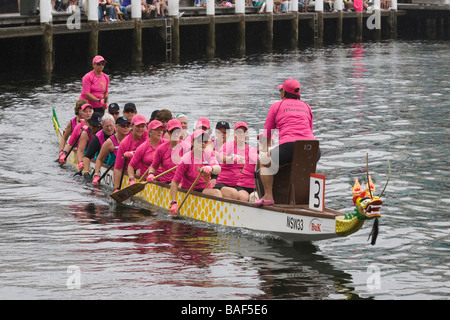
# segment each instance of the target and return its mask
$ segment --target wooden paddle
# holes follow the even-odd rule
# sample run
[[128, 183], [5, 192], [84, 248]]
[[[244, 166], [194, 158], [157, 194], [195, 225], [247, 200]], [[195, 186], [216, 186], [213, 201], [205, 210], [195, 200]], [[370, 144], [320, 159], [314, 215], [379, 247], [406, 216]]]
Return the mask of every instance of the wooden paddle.
[[[150, 166], [147, 170], [137, 182], [113, 193], [109, 196], [111, 197], [115, 200], [120, 203], [128, 199], [134, 195], [140, 192], [144, 189], [146, 184], [148, 183], [147, 181], [143, 182], [142, 181], [145, 176], [150, 168]], [[175, 166], [158, 175], [153, 179], [155, 179], [159, 178], [171, 172], [177, 168], [177, 166]]]
[[201, 169], [197, 177], [186, 194], [179, 207], [178, 206], [177, 214], [180, 214], [180, 210], [183, 205], [187, 199], [187, 198], [197, 183], [203, 172]]

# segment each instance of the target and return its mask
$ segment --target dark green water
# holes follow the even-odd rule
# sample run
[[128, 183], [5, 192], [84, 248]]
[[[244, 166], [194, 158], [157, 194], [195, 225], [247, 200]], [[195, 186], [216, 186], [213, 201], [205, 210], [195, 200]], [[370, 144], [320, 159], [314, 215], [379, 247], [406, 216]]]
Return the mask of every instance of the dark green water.
[[[110, 101], [120, 103], [135, 102], [139, 112], [148, 117], [154, 109], [168, 108], [174, 113], [186, 113], [192, 127], [198, 117], [207, 115], [211, 122], [245, 120], [255, 131], [262, 128], [269, 106], [280, 97], [275, 87], [288, 77], [296, 77], [302, 83], [302, 99], [311, 105], [314, 116], [314, 133], [321, 143], [322, 155], [317, 172], [326, 175], [326, 203], [330, 208], [352, 211], [350, 179], [364, 175], [366, 153], [369, 153], [370, 169], [379, 194], [387, 179], [389, 159], [391, 165], [390, 182], [385, 192], [379, 236], [375, 247], [367, 241], [372, 222], [350, 237], [294, 246], [279, 240], [251, 232], [212, 227], [202, 223], [169, 220], [166, 215], [136, 207], [114, 205], [107, 196], [109, 190], [95, 189], [72, 179], [73, 171], [55, 165], [58, 149], [51, 121], [51, 106], [56, 108], [60, 122], [65, 124], [73, 114], [73, 106], [81, 91], [81, 78], [87, 70], [76, 70], [54, 76], [49, 84], [35, 78], [3, 82], [0, 88], [0, 297], [4, 299], [410, 299], [448, 299], [450, 292], [449, 244], [450, 240], [448, 210], [450, 202], [449, 145], [450, 42], [408, 42], [388, 42], [324, 47], [249, 56], [242, 59], [218, 59], [212, 62], [193, 61], [179, 65], [150, 65], [137, 70], [105, 69], [111, 78]], [[75, 270], [80, 270], [80, 287], [72, 290], [66, 283]]]

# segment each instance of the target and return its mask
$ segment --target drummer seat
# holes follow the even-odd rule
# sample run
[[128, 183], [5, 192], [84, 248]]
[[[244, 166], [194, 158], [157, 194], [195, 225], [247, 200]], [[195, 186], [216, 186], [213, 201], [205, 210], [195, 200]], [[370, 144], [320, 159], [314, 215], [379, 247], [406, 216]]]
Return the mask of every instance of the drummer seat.
[[[319, 149], [319, 140], [295, 140], [292, 162], [280, 166], [278, 172], [274, 175], [273, 189], [273, 193], [275, 204], [301, 205], [309, 203], [309, 196], [310, 174], [315, 173]], [[262, 183], [258, 183], [261, 190], [258, 192], [261, 197], [264, 193]]]

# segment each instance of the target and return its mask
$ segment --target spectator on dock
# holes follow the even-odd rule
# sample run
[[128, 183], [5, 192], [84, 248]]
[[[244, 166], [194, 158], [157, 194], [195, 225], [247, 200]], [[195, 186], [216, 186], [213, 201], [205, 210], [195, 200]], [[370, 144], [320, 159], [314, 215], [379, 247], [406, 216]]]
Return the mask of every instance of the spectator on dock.
[[291, 3], [292, 2], [285, 0], [287, 1], [282, 1], [281, 8], [281, 12], [284, 13], [290, 13], [291, 11], [291, 7], [290, 9]]
[[104, 111], [107, 107], [109, 84], [109, 76], [104, 73], [103, 72], [106, 61], [102, 56], [98, 55], [93, 58], [92, 67], [93, 65], [93, 70], [89, 72], [82, 78], [82, 82], [83, 88], [79, 99], [83, 99], [88, 101], [90, 105], [94, 108], [94, 112], [98, 112], [104, 114]]
[[347, 0], [343, 0], [344, 4], [344, 11], [349, 11], [354, 8], [353, 5], [353, 1]]
[[303, 0], [305, 1], [300, 1], [298, 2], [299, 12], [307, 12], [308, 4], [309, 4], [309, 0]]
[[114, 0], [112, 1], [112, 5], [114, 8], [115, 12], [118, 21], [128, 20], [127, 9], [126, 7], [122, 5], [123, 1], [124, 0]]
[[282, 1], [280, 0], [274, 0], [273, 3], [273, 12], [276, 13], [280, 13], [281, 11], [281, 5]]
[[100, 22], [105, 22], [110, 20], [110, 17], [113, 17], [115, 13], [114, 12], [114, 8], [110, 5], [108, 5], [108, 1], [106, 0], [99, 0], [98, 13], [98, 18]]

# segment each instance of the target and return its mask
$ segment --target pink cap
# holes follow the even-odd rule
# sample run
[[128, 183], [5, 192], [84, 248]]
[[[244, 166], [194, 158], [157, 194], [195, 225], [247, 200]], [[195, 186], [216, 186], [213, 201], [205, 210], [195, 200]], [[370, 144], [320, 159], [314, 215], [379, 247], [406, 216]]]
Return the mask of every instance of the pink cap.
[[98, 55], [93, 58], [93, 63], [103, 62], [107, 63], [107, 62], [102, 56]]
[[86, 109], [88, 107], [93, 108], [90, 104], [86, 103], [88, 104], [84, 104], [81, 106], [81, 110], [84, 111], [84, 109]]
[[177, 119], [172, 119], [168, 121], [167, 126], [167, 130], [170, 131], [171, 131], [176, 128], [182, 129], [182, 127], [181, 122]]
[[244, 127], [247, 131], [248, 129], [248, 127], [246, 123], [241, 121], [239, 122], [237, 122], [234, 127], [234, 130], [238, 129], [240, 127]]
[[200, 129], [196, 129], [198, 130], [195, 130], [191, 136], [192, 141], [193, 140], [201, 136], [202, 135], [206, 135], [208, 138], [208, 140], [210, 136], [209, 135], [206, 131]]
[[148, 126], [148, 129], [152, 130], [154, 129], [158, 129], [156, 128], [162, 127], [164, 128], [163, 122], [162, 124], [159, 120], [154, 120], [150, 122]]
[[142, 124], [146, 124], [146, 120], [145, 116], [138, 114], [136, 115], [132, 118], [132, 121], [130, 122], [136, 126]]
[[210, 124], [209, 120], [205, 117], [202, 117], [198, 119], [196, 125], [197, 128], [202, 127], [206, 127], [208, 129], [210, 128]]
[[282, 85], [277, 86], [278, 89], [282, 89], [287, 92], [292, 94], [299, 95], [300, 95], [300, 88], [301, 88], [300, 84], [297, 80], [293, 79], [286, 79]]

